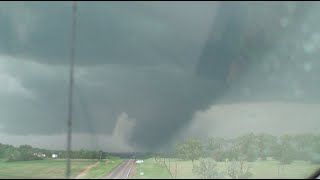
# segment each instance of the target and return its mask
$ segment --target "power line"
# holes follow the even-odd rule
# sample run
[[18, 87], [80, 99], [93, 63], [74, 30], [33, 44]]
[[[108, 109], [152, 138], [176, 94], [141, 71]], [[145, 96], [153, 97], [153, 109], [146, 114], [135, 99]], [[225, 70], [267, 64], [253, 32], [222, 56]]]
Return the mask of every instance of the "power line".
[[68, 121], [67, 125], [68, 125], [67, 145], [67, 161], [66, 174], [66, 178], [70, 179], [70, 167], [71, 145], [72, 125], [72, 114], [73, 108], [72, 110], [73, 104], [73, 93], [74, 73], [74, 67], [75, 51], [76, 31], [76, 11], [77, 5], [75, 0], [73, 3], [72, 10], [73, 8], [72, 19], [71, 45], [70, 62], [69, 88], [68, 105]]

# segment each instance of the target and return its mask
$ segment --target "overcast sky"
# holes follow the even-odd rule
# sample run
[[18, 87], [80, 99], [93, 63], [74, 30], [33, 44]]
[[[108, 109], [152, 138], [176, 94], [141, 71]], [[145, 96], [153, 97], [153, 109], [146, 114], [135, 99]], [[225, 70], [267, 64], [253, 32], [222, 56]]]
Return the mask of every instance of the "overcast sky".
[[[317, 21], [319, 14], [319, 4], [304, 7], [295, 3], [234, 3], [221, 5], [217, 2], [78, 2], [76, 50], [75, 94], [74, 98], [75, 110], [73, 131], [75, 139], [73, 148], [91, 147], [114, 151], [126, 151], [165, 147], [181, 134], [200, 123], [215, 135], [228, 135], [229, 131], [220, 130], [229, 127], [222, 122], [228, 121], [215, 110], [221, 104], [236, 104], [240, 107], [247, 107], [246, 102], [267, 103], [266, 109], [271, 111], [279, 107], [272, 102], [284, 102], [294, 112], [299, 113], [299, 108], [292, 108], [290, 103], [303, 103], [304, 108], [315, 107], [313, 114], [320, 111], [318, 104], [320, 99], [319, 68], [320, 29]], [[48, 148], [64, 148], [67, 116], [68, 73], [72, 9], [70, 2], [1, 2], [0, 9], [0, 81], [1, 85], [0, 90], [0, 141], [15, 145], [27, 143]], [[315, 114], [303, 127], [299, 122], [303, 120], [298, 118], [279, 120], [289, 124], [299, 132], [309, 131], [320, 123], [314, 120]], [[249, 127], [250, 122], [240, 118], [229, 122], [240, 129], [232, 133], [238, 134], [255, 129], [263, 130], [259, 124]], [[274, 133], [286, 132], [275, 122], [268, 125], [279, 128]], [[269, 122], [264, 113], [254, 116], [262, 121]], [[232, 65], [235, 61], [236, 66], [240, 73], [232, 75]], [[210, 124], [199, 117], [211, 118]], [[245, 108], [241, 111], [255, 111], [254, 108]], [[235, 110], [228, 108], [228, 113]], [[231, 77], [234, 81], [225, 80]], [[283, 111], [288, 115], [291, 111]]]

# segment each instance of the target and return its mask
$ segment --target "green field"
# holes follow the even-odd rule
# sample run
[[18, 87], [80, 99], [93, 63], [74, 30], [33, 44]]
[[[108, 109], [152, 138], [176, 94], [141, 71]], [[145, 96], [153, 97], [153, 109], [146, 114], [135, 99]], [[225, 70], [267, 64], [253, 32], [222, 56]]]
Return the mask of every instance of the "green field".
[[[142, 164], [137, 164], [136, 167], [136, 172], [134, 177], [132, 178], [137, 179], [147, 179], [151, 178], [164, 179], [171, 179], [171, 176], [169, 172], [165, 167], [160, 165], [155, 162], [154, 158], [151, 158], [143, 161], [145, 162]], [[141, 172], [145, 173], [143, 174], [145, 175], [140, 175]]]
[[[1, 160], [0, 163], [0, 179], [11, 178], [65, 178], [66, 162], [65, 160], [46, 160], [30, 161], [8, 162]], [[88, 166], [95, 163], [97, 160], [71, 160], [71, 177], [74, 177], [80, 173]]]
[[82, 178], [89, 179], [99, 179], [106, 175], [108, 172], [112, 170], [116, 167], [121, 163], [124, 161], [121, 159], [115, 159], [113, 160], [112, 160], [107, 163], [104, 161], [100, 161], [98, 166], [95, 167], [90, 170], [87, 175]]
[[[320, 165], [312, 164], [308, 162], [304, 161], [294, 161], [292, 164], [284, 165], [278, 176], [279, 162], [271, 160], [267, 161], [260, 161], [249, 163], [251, 170], [253, 174], [252, 178], [284, 178], [282, 179], [306, 178], [318, 169], [320, 168]], [[171, 177], [166, 167], [159, 164], [154, 161], [154, 157], [146, 160], [145, 163], [137, 165], [138, 168], [136, 173], [135, 178], [169, 178]], [[200, 178], [192, 172], [193, 165], [191, 161], [181, 161], [173, 159], [170, 159], [170, 169], [173, 176], [175, 176], [175, 167], [177, 167], [177, 178], [180, 179], [184, 178], [189, 179]], [[218, 162], [218, 168], [223, 171], [227, 170], [228, 163], [224, 162]], [[169, 167], [169, 159], [165, 159], [167, 167]], [[139, 174], [140, 172], [144, 172], [144, 177]], [[198, 164], [198, 160], [193, 163]]]

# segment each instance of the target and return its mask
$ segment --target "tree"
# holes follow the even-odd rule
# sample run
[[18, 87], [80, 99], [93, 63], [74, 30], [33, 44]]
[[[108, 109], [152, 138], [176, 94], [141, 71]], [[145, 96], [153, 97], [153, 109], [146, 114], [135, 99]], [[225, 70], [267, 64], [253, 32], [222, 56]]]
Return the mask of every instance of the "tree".
[[33, 153], [37, 152], [38, 153], [40, 151], [35, 148], [32, 148], [32, 146], [26, 145], [22, 145], [17, 148], [9, 145], [2, 145], [2, 150], [4, 158], [6, 158], [8, 162], [9, 161], [22, 161], [35, 160], [39, 160], [44, 159], [41, 157], [39, 157]]
[[7, 158], [9, 153], [13, 151], [15, 149], [14, 147], [10, 145], [2, 144], [0, 142], [0, 158]]
[[203, 152], [203, 148], [202, 144], [200, 140], [195, 138], [190, 138], [185, 142], [181, 144], [178, 144], [176, 148], [176, 153], [177, 157], [182, 159], [185, 160], [192, 160], [193, 163], [194, 161], [194, 160], [198, 159], [202, 156]]
[[223, 178], [224, 173], [218, 170], [217, 165], [217, 164], [213, 159], [209, 158], [207, 159], [200, 159], [199, 165], [193, 165], [193, 169], [192, 171], [196, 174], [200, 176], [200, 177], [204, 179], [208, 179]]
[[265, 150], [264, 152], [266, 157], [271, 157], [272, 155], [272, 148], [277, 145], [278, 138], [275, 136], [267, 134], [264, 134], [264, 138], [263, 138], [265, 142], [264, 141], [265, 145]]
[[102, 159], [104, 159], [104, 153], [101, 149], [98, 153], [99, 153], [99, 157], [100, 161]]
[[313, 158], [314, 148], [317, 142], [317, 137], [314, 135], [310, 133], [303, 133], [305, 134], [300, 134], [292, 137], [293, 141], [292, 139], [295, 148], [296, 150], [295, 159], [298, 160], [302, 160], [306, 161], [314, 159]]
[[215, 149], [215, 144], [214, 139], [213, 137], [209, 137], [206, 142], [205, 151], [205, 155], [206, 157], [210, 157], [212, 153]]
[[256, 136], [256, 141], [258, 149], [258, 156], [263, 160], [265, 160], [268, 155], [270, 155], [270, 153], [268, 153], [268, 149], [270, 152], [270, 148], [271, 148], [273, 143], [276, 142], [276, 137], [271, 136], [273, 135], [264, 134], [266, 133], [261, 133]]
[[242, 160], [238, 161], [231, 161], [227, 169], [227, 174], [233, 179], [247, 179], [251, 177], [252, 175], [252, 173], [250, 171], [250, 166], [246, 164], [243, 158]]
[[238, 159], [240, 156], [244, 156], [247, 161], [251, 162], [256, 160], [257, 158], [257, 154], [255, 150], [256, 148], [257, 141], [255, 135], [252, 133], [244, 135], [236, 139], [236, 144], [238, 152], [239, 150]]
[[21, 154], [17, 149], [13, 149], [13, 150], [7, 153], [7, 158], [6, 158], [8, 162], [14, 161], [18, 161], [21, 160]]
[[228, 156], [230, 160], [238, 160], [239, 157], [241, 153], [240, 145], [241, 144], [237, 143], [238, 142], [234, 140], [230, 142], [231, 146], [229, 150], [228, 151]]
[[207, 157], [210, 157], [217, 161], [222, 161], [226, 158], [226, 154], [223, 149], [223, 148], [225, 144], [225, 140], [222, 138], [216, 138], [210, 137], [207, 139], [206, 152]]
[[297, 135], [293, 137], [293, 141], [296, 143], [297, 147], [299, 150], [300, 151], [306, 151], [308, 149], [312, 149], [312, 146], [315, 141], [316, 141], [316, 137], [312, 134], [310, 133], [307, 133], [303, 134]]
[[28, 161], [29, 160], [40, 160], [44, 158], [41, 157], [36, 156], [38, 155], [34, 155], [35, 151], [36, 153], [45, 153], [43, 152], [37, 152], [35, 150], [35, 149], [31, 147], [33, 146], [27, 145], [23, 145], [19, 146], [18, 150], [20, 153], [20, 157], [17, 159], [16, 160]]
[[209, 137], [207, 141], [207, 150], [212, 152], [213, 151], [217, 149], [222, 149], [223, 146], [225, 142], [226, 141], [222, 138], [217, 138]]
[[295, 150], [292, 145], [292, 139], [289, 135], [285, 135], [280, 137], [280, 142], [276, 145], [273, 148], [273, 155], [275, 159], [280, 161], [281, 164], [288, 164], [292, 163], [295, 154]]
[[226, 158], [230, 158], [231, 157], [230, 152], [231, 151], [225, 151], [222, 149], [217, 149], [212, 152], [212, 157], [215, 161], [220, 162], [226, 161], [225, 160]]

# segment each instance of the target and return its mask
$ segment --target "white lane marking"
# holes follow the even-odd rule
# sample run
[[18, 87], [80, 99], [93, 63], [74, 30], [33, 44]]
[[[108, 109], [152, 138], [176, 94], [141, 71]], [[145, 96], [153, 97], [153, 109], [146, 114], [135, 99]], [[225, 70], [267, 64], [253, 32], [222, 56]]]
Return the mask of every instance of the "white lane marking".
[[130, 160], [126, 160], [126, 164], [122, 167], [114, 177], [113, 179], [127, 179], [125, 178], [124, 177], [125, 173], [128, 168], [129, 165], [130, 167]]
[[[134, 163], [133, 162], [129, 170], [125, 179], [127, 179], [130, 173]], [[132, 161], [132, 160], [131, 159], [131, 161]]]
[[111, 172], [112, 173], [107, 176], [108, 177], [109, 177], [113, 175], [126, 161], [125, 159], [118, 167]]
[[123, 178], [122, 178], [125, 170], [126, 170], [129, 162], [127, 159], [126, 162], [122, 167], [122, 168], [119, 169], [119, 170], [113, 178], [113, 179], [125, 179]]

